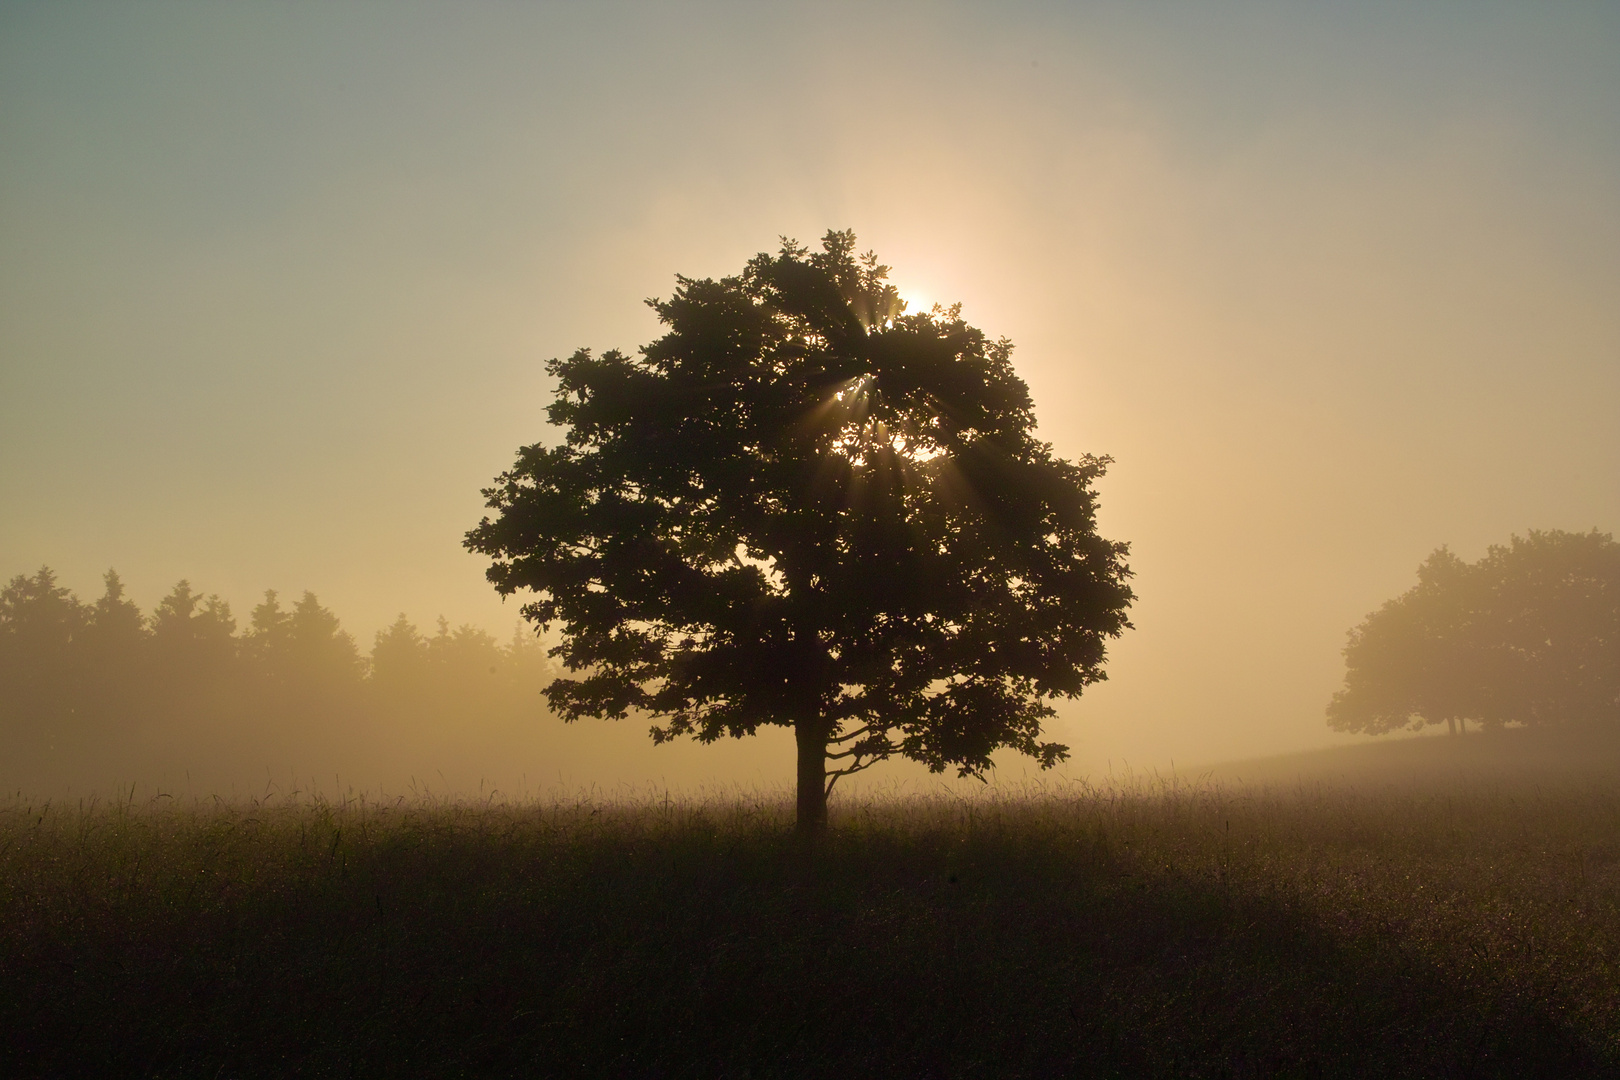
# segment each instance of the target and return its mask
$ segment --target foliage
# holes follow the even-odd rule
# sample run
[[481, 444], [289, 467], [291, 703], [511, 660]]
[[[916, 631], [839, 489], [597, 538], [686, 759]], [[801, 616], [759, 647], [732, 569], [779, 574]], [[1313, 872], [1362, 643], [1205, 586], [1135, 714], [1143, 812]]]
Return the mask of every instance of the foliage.
[[10, 713], [28, 711], [31, 721], [28, 731], [19, 733], [12, 745], [25, 754], [50, 748], [73, 720], [73, 698], [80, 689], [81, 675], [73, 646], [85, 629], [89, 613], [66, 588], [59, 586], [49, 568], [42, 568], [33, 578], [16, 576], [0, 594], [0, 710]]
[[0, 1068], [6, 1075], [333, 1076], [1591, 1077], [1620, 1069], [1620, 1005], [1612, 986], [1620, 946], [1620, 806], [1612, 780], [1601, 785], [1418, 790], [1379, 785], [1375, 792], [1051, 789], [1016, 799], [932, 799], [841, 806], [816, 861], [807, 865], [783, 834], [791, 809], [778, 802], [485, 804], [419, 803], [0, 805]]
[[1420, 566], [1418, 585], [1373, 613], [1349, 634], [1346, 684], [1327, 709], [1330, 725], [1338, 730], [1377, 733], [1444, 722], [1454, 725], [1474, 720], [1488, 727], [1576, 722], [1620, 723], [1620, 544], [1596, 530], [1589, 533], [1537, 532], [1491, 548], [1479, 562], [1470, 565], [1442, 547]]
[[123, 781], [136, 772], [180, 758], [182, 748], [243, 760], [256, 772], [291, 753], [333, 768], [358, 760], [377, 761], [401, 735], [440, 731], [450, 738], [469, 721], [543, 712], [539, 688], [553, 673], [541, 647], [530, 635], [518, 634], [506, 645], [470, 625], [453, 630], [441, 618], [436, 636], [423, 637], [404, 615], [377, 637], [369, 660], [331, 612], [307, 591], [290, 610], [269, 590], [241, 632], [229, 603], [182, 580], [146, 616], [127, 598], [119, 575], [109, 570], [101, 599], [86, 605], [60, 584], [48, 566], [31, 575], [17, 575], [0, 593], [0, 740], [5, 740], [5, 782], [48, 787], [101, 775]]
[[1037, 438], [1029, 390], [1011, 368], [1009, 342], [989, 340], [951, 308], [908, 314], [874, 255], [856, 257], [854, 234], [831, 232], [815, 254], [791, 243], [719, 281], [681, 278], [672, 299], [650, 302], [668, 332], [635, 357], [582, 350], [548, 365], [558, 384], [546, 416], [566, 434], [560, 446], [530, 445], [485, 494], [495, 514], [468, 533], [467, 547], [494, 558], [488, 577], [503, 594], [532, 590], [525, 614], [540, 624], [562, 623], [558, 654], [575, 677], [554, 681], [547, 696], [564, 718], [652, 716], [654, 738], [745, 736], [768, 724], [794, 727], [799, 744], [801, 797], [812, 815], [825, 813], [825, 784], [893, 754], [978, 777], [1000, 747], [1014, 748], [1050, 767], [1067, 749], [1041, 738], [1052, 698], [1072, 697], [1103, 676], [1105, 642], [1127, 627], [1126, 547], [1097, 536], [1093, 487], [1108, 459], [1061, 460]]

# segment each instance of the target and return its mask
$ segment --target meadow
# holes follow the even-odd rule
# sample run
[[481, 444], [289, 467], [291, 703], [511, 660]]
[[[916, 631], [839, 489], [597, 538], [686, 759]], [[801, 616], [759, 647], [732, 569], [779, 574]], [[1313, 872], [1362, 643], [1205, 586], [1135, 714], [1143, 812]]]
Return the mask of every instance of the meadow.
[[835, 802], [830, 837], [814, 851], [794, 844], [788, 802], [768, 795], [529, 802], [279, 798], [222, 804], [140, 796], [73, 805], [16, 799], [0, 807], [0, 1066], [5, 1076], [339, 1076], [914, 1077], [1620, 1076], [1620, 790], [1613, 782], [1569, 777], [1560, 783], [1493, 780], [1378, 786], [1063, 785], [971, 798], [942, 794]]

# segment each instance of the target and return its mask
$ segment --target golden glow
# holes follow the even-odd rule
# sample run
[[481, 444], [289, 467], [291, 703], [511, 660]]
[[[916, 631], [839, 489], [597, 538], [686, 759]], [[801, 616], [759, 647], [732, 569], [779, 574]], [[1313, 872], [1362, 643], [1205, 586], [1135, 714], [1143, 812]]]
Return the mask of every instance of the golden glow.
[[897, 288], [900, 298], [907, 304], [903, 313], [909, 315], [929, 312], [939, 301], [929, 294], [919, 289], [918, 288]]
[[[403, 610], [507, 633], [515, 620], [458, 542], [483, 511], [479, 492], [523, 444], [557, 441], [541, 415], [552, 390], [542, 364], [582, 345], [633, 350], [660, 333], [642, 298], [671, 295], [675, 278], [731, 275], [784, 234], [813, 246], [827, 228], [848, 228], [888, 266], [910, 313], [961, 301], [969, 324], [1014, 343], [1013, 364], [1030, 385], [1042, 436], [1061, 457], [1108, 453], [1099, 531], [1132, 544], [1137, 626], [1110, 650], [1109, 677], [1052, 725], [1079, 775], [1154, 769], [1341, 742], [1324, 725], [1347, 629], [1411, 584], [1417, 563], [1443, 542], [1467, 559], [1527, 528], [1620, 531], [1620, 305], [1620, 99], [1613, 18], [1505, 7], [1483, 21], [1410, 5], [1369, 17], [1353, 5], [1295, 5], [1256, 18], [1182, 19], [1136, 4], [1103, 18], [1085, 5], [939, 7], [921, 26], [906, 5], [852, 14], [836, 6], [763, 6], [755, 19], [652, 4], [623, 26], [562, 4], [373, 10], [343, 6], [111, 7], [89, 20], [59, 4], [0, 11], [0, 574], [51, 567], [84, 598], [113, 565], [146, 611], [182, 576], [248, 610], [264, 587], [315, 591], [363, 643]], [[450, 776], [475, 789], [481, 768], [531, 782], [783, 781], [792, 771], [780, 747], [649, 747], [642, 723], [582, 725], [466, 753]]]

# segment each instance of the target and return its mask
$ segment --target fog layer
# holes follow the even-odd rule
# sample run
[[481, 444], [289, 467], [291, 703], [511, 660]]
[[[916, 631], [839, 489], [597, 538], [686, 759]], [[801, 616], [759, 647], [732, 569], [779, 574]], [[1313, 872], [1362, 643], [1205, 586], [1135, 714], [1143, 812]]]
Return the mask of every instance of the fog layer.
[[[480, 491], [523, 444], [546, 439], [544, 360], [582, 347], [635, 349], [656, 334], [644, 297], [669, 294], [675, 275], [725, 275], [778, 239], [853, 227], [913, 302], [960, 301], [971, 324], [1007, 338], [1058, 454], [1111, 454], [1100, 531], [1132, 544], [1136, 629], [1114, 646], [1108, 676], [1053, 725], [1080, 776], [1331, 744], [1322, 710], [1340, 682], [1346, 629], [1413, 583], [1418, 563], [1443, 543], [1468, 560], [1528, 529], [1620, 530], [1620, 12], [1601, 5], [1306, 8], [1262, 3], [1180, 13], [1137, 5], [807, 7], [608, 5], [210, 9], [9, 4], [0, 14], [0, 575], [52, 568], [89, 601], [112, 566], [147, 613], [183, 578], [249, 612], [265, 588], [315, 592], [364, 646], [404, 608], [428, 633], [439, 615], [508, 637], [517, 611], [500, 603], [459, 541], [481, 512]], [[571, 779], [787, 780], [792, 756], [766, 747], [646, 747], [639, 723], [591, 735], [567, 761]], [[556, 774], [559, 753], [514, 737], [455, 765], [458, 789], [479, 773]]]

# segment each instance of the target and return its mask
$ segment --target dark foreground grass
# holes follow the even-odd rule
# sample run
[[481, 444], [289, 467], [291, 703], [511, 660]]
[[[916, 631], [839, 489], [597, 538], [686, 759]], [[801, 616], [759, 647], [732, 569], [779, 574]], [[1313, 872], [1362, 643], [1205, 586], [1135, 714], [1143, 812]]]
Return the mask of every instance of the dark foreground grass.
[[334, 804], [67, 808], [16, 803], [0, 810], [0, 1070], [7, 1076], [1059, 1076], [1620, 1076], [1620, 794], [1605, 785], [1527, 791], [1501, 786], [1440, 792], [1047, 792], [1005, 801], [916, 800], [842, 808], [826, 846], [809, 859], [790, 842], [785, 806], [768, 801], [675, 805]]

